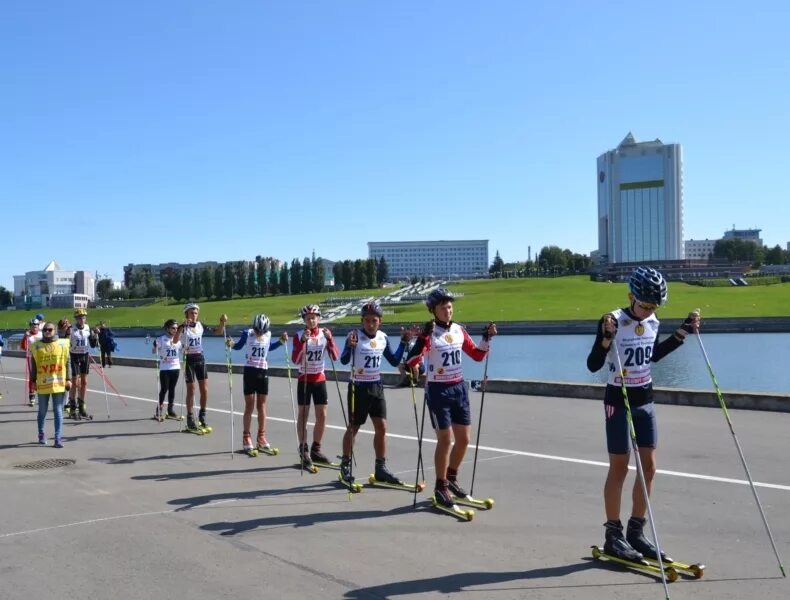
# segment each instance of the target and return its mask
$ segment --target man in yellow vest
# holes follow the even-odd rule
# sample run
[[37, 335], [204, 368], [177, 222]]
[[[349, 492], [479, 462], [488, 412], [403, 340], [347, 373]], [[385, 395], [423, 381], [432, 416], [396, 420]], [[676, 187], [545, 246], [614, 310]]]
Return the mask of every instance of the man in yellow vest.
[[71, 387], [70, 358], [69, 341], [58, 339], [56, 328], [52, 322], [46, 322], [43, 326], [41, 340], [34, 342], [30, 348], [31, 362], [31, 371], [35, 376], [35, 384], [38, 395], [39, 404], [38, 409], [38, 444], [46, 444], [46, 438], [44, 428], [50, 397], [52, 400], [55, 425], [54, 448], [62, 448], [62, 435], [63, 409], [66, 393]]

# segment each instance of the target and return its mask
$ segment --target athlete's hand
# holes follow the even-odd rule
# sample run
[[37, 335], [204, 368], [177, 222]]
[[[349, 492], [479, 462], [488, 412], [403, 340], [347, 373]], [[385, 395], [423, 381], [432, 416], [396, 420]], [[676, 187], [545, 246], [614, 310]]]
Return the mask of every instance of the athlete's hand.
[[235, 342], [233, 340], [231, 337], [227, 337], [225, 341], [225, 345], [229, 348], [233, 346]]
[[432, 320], [425, 323], [422, 329], [421, 333], [421, 337], [427, 338], [431, 336], [434, 330], [435, 322]]
[[687, 333], [698, 333], [701, 321], [700, 312], [699, 308], [694, 311], [690, 312], [687, 317], [681, 325], [681, 329]]
[[358, 343], [358, 339], [356, 331], [351, 331], [348, 335], [346, 340], [346, 344], [350, 347], [352, 348], [356, 347], [357, 343]]
[[308, 329], [305, 329], [301, 340], [303, 344], [307, 344], [309, 339], [311, 337]]
[[223, 324], [227, 323], [228, 319], [228, 318], [227, 314], [224, 313], [220, 315], [219, 320], [220, 323]]
[[331, 342], [333, 338], [331, 331], [327, 328], [323, 328], [322, 331], [328, 342]]
[[285, 344], [288, 340], [288, 336], [287, 332], [284, 331], [281, 335], [279, 339], [280, 339], [281, 343]]
[[401, 327], [401, 342], [405, 343], [405, 344], [409, 342], [412, 338], [413, 336], [413, 332], [411, 328], [407, 328]]
[[66, 380], [65, 385], [65, 390], [68, 391], [71, 389], [71, 382], [70, 380]]
[[602, 316], [602, 322], [601, 331], [604, 338], [609, 340], [613, 339], [617, 332], [618, 328], [618, 322], [612, 313], [608, 313]]
[[483, 339], [487, 341], [491, 338], [497, 335], [497, 328], [495, 323], [489, 322], [487, 326], [484, 329], [483, 335]]

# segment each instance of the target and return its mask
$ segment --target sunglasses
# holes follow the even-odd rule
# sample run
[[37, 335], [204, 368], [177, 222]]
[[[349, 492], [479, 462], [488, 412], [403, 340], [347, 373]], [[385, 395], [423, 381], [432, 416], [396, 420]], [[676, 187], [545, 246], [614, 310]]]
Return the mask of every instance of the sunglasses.
[[642, 309], [646, 311], [655, 311], [659, 308], [658, 305], [654, 304], [648, 304], [640, 302], [637, 302], [637, 306]]
[[46, 332], [53, 332], [56, 330], [53, 328], [43, 328], [43, 331]]

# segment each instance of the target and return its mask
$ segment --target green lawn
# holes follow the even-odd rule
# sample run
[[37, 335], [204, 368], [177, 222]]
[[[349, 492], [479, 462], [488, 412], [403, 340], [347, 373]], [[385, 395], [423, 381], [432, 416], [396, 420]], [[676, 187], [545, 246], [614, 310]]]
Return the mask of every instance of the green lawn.
[[[586, 276], [542, 279], [478, 280], [448, 286], [452, 291], [464, 294], [455, 302], [455, 318], [460, 321], [515, 321], [597, 319], [602, 313], [627, 303], [627, 284], [593, 283]], [[693, 308], [701, 308], [704, 317], [750, 317], [790, 315], [790, 283], [763, 286], [714, 288], [694, 286], [674, 282], [669, 284], [669, 303], [660, 311], [660, 316], [675, 318], [684, 316]], [[387, 290], [364, 290], [358, 291], [208, 302], [201, 302], [201, 321], [214, 324], [222, 312], [228, 313], [232, 324], [248, 323], [254, 313], [265, 312], [275, 324], [295, 319], [300, 307], [308, 303], [321, 303], [329, 296], [362, 297], [383, 295]], [[113, 327], [132, 326], [160, 327], [166, 318], [181, 318], [182, 304], [159, 304], [137, 308], [93, 309], [89, 311], [89, 323], [94, 324], [106, 319]], [[395, 315], [384, 316], [389, 322], [422, 322], [428, 317], [427, 309], [420, 303], [396, 309]], [[0, 329], [19, 329], [38, 311], [8, 311], [0, 316]], [[47, 318], [56, 320], [69, 315], [69, 311], [45, 309]], [[359, 318], [350, 318], [343, 321], [352, 323]]]

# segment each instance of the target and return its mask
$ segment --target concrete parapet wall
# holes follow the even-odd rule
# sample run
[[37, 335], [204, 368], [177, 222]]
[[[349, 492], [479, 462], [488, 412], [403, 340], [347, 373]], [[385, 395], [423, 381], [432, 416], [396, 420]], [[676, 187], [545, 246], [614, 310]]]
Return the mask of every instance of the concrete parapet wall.
[[[604, 395], [604, 384], [581, 384], [551, 381], [536, 381], [501, 379], [488, 379], [487, 390], [492, 393], [532, 396], [575, 398], [601, 401]], [[723, 394], [728, 408], [735, 409], [790, 412], [790, 394], [774, 394], [725, 390]], [[683, 406], [720, 407], [717, 397], [712, 387], [710, 391], [675, 388], [654, 388], [655, 403], [668, 404]], [[146, 359], [114, 356], [113, 365], [149, 368], [155, 368], [157, 362], [153, 359]], [[395, 385], [402, 379], [398, 373], [381, 373], [384, 385]], [[209, 372], [227, 373], [227, 365], [219, 363], [208, 363], [207, 368]], [[287, 369], [282, 367], [270, 367], [269, 372], [272, 377], [288, 377]], [[337, 379], [341, 382], [347, 382], [349, 378], [349, 371], [337, 370]], [[25, 353], [16, 351], [8, 351], [4, 355], [23, 358]], [[327, 372], [328, 384], [331, 385], [335, 376], [330, 367]], [[233, 372], [240, 375], [243, 371], [243, 365], [233, 365]], [[296, 371], [292, 368], [291, 375], [295, 379]]]

